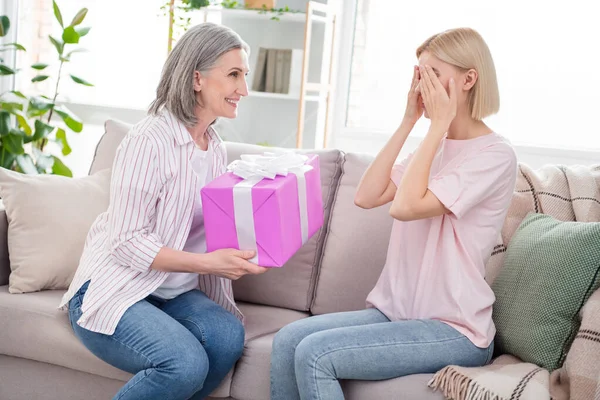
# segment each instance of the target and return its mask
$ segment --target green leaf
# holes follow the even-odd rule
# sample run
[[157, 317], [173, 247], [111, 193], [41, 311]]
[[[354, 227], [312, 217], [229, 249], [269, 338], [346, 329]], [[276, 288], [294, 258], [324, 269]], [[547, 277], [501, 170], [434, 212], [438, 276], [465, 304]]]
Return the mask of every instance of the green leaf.
[[58, 157], [54, 156], [52, 156], [54, 159], [54, 163], [52, 167], [52, 173], [56, 175], [60, 175], [68, 177], [72, 177], [73, 175], [71, 171]]
[[10, 133], [10, 134], [2, 136], [2, 143], [5, 148], [11, 153], [19, 155], [24, 154], [23, 141], [23, 136]]
[[4, 146], [3, 147], [1, 141], [0, 144], [0, 166], [7, 169], [12, 169], [17, 156], [16, 154], [10, 153]]
[[79, 28], [76, 28], [76, 32], [78, 33], [80, 37], [82, 37], [86, 36], [89, 32], [91, 28], [92, 27], [83, 27]]
[[62, 15], [60, 10], [56, 2], [53, 0], [53, 4], [54, 14], [61, 27], [64, 27]]
[[10, 21], [8, 17], [4, 15], [3, 15], [1, 16], [0, 17], [0, 37], [2, 37], [6, 36], [10, 27]]
[[72, 21], [70, 26], [76, 26], [82, 23], [88, 11], [88, 9], [87, 8], [83, 8], [78, 12]]
[[21, 98], [27, 100], [27, 98], [24, 94], [19, 91], [10, 91], [9, 93], [16, 95], [16, 96]]
[[8, 43], [0, 45], [1, 48], [0, 51], [4, 51], [9, 49], [10, 48], [15, 48], [16, 50], [25, 51], [26, 51], [26, 49], [23, 45], [16, 43]]
[[73, 81], [74, 81], [79, 84], [87, 86], [95, 86], [89, 82], [88, 82], [83, 79], [73, 75], [70, 75]]
[[[14, 115], [16, 116], [18, 123], [19, 127], [23, 130], [25, 134], [29, 136], [32, 135], [32, 130], [24, 114], [20, 112], [15, 112]], [[31, 140], [26, 139], [26, 143], [30, 142]]]
[[36, 141], [47, 137], [54, 129], [54, 127], [47, 124], [39, 120], [35, 120], [35, 129], [33, 137], [33, 140]]
[[31, 97], [29, 103], [27, 111], [27, 115], [29, 118], [43, 115], [47, 112], [53, 108], [54, 104], [50, 101], [42, 97]]
[[68, 142], [65, 130], [58, 128], [57, 130], [56, 137], [56, 141], [59, 145], [61, 147], [62, 153], [65, 157], [66, 156], [70, 154], [72, 150], [69, 145]]
[[0, 64], [0, 76], [7, 75], [12, 75], [16, 73], [16, 71], [3, 64]]
[[29, 154], [22, 154], [24, 155], [19, 155], [16, 160], [17, 164], [19, 167], [25, 174], [36, 175], [38, 174], [38, 171], [34, 164], [33, 160]]
[[9, 134], [10, 130], [10, 113], [7, 111], [2, 110], [1, 112], [0, 110], [0, 136], [3, 136]]
[[10, 113], [15, 113], [15, 110], [20, 111], [24, 110], [23, 109], [23, 105], [20, 103], [0, 101], [1, 109], [8, 111]]
[[79, 39], [80, 37], [73, 26], [68, 26], [70, 27], [65, 28], [62, 35], [62, 38], [65, 43], [74, 44], [75, 44], [79, 43]]
[[42, 70], [48, 67], [48, 64], [42, 63], [38, 63], [31, 65], [32, 68], [38, 70]]
[[55, 47], [59, 55], [63, 55], [62, 54], [64, 50], [64, 42], [55, 38], [51, 36], [49, 36], [49, 38], [52, 43]]
[[69, 110], [66, 107], [62, 106], [55, 109], [55, 110], [60, 116], [68, 127], [75, 132], [79, 133], [83, 130], [83, 125], [82, 121]]
[[35, 83], [36, 82], [40, 82], [45, 80], [49, 78], [49, 76], [47, 75], [38, 75], [33, 78], [32, 79], [31, 81]]
[[83, 48], [79, 48], [71, 51], [65, 56], [60, 58], [63, 61], [70, 61], [71, 56], [75, 53], [86, 52], [87, 52], [87, 50]]

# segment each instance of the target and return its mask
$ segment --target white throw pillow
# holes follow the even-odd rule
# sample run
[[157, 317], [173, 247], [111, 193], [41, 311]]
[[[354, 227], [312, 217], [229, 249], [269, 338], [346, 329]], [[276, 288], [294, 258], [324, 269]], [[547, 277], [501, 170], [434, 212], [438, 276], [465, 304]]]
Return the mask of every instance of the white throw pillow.
[[108, 209], [109, 201], [111, 170], [106, 169], [82, 178], [70, 178], [52, 175], [43, 175], [31, 176], [0, 168], [0, 196], [3, 200], [8, 222], [8, 245], [11, 273], [9, 280], [9, 293], [24, 293], [50, 289], [67, 289], [70, 284], [78, 265], [89, 229], [97, 216]]

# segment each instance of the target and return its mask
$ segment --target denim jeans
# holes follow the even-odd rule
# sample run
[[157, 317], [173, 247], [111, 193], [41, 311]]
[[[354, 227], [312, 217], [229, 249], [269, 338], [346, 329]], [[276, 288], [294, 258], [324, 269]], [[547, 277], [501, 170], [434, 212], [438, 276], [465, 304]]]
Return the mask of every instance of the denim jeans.
[[485, 365], [490, 361], [493, 353], [493, 343], [487, 348], [476, 347], [467, 337], [445, 323], [434, 320], [409, 320], [392, 322], [376, 308], [358, 311], [329, 314], [306, 318], [287, 325], [276, 334], [273, 345], [271, 364], [271, 400], [343, 400], [344, 396], [338, 379], [381, 380], [419, 373], [433, 373], [450, 364], [472, 367]]
[[199, 290], [190, 291], [170, 300], [164, 300], [151, 296], [133, 305], [126, 311], [112, 336], [86, 330], [75, 323], [82, 314], [81, 304], [89, 283], [85, 283], [69, 302], [69, 316], [73, 330], [82, 343], [95, 355], [109, 364], [135, 375], [119, 390], [114, 399], [123, 400], [138, 399], [151, 400], [156, 399], [165, 400], [202, 399], [208, 396], [220, 383], [241, 356], [244, 345], [244, 327], [236, 317], [215, 303]]

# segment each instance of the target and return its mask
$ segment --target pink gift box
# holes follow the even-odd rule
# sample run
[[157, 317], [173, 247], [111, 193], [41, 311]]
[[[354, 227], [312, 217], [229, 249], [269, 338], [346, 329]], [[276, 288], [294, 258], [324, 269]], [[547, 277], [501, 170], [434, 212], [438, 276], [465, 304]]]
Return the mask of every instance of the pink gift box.
[[[301, 210], [303, 196], [299, 189], [299, 178], [293, 173], [289, 173], [285, 176], [277, 176], [273, 179], [265, 178], [250, 188], [245, 189], [247, 198], [251, 200], [252, 205], [245, 203], [247, 212], [246, 221], [250, 218], [254, 221], [237, 227], [235, 209], [240, 209], [240, 201], [234, 205], [234, 187], [244, 186], [243, 179], [230, 172], [217, 178], [201, 189], [206, 239], [208, 252], [226, 248], [240, 249], [239, 241], [245, 243], [252, 242], [257, 252], [256, 264], [266, 267], [281, 267], [303, 246], [302, 215], [305, 219], [304, 227], [306, 231], [305, 236], [306, 241], [315, 234], [323, 224], [323, 210], [319, 162], [318, 156], [312, 154], [304, 164], [313, 168], [304, 173], [306, 201], [303, 214]], [[239, 214], [237, 220], [242, 220]]]

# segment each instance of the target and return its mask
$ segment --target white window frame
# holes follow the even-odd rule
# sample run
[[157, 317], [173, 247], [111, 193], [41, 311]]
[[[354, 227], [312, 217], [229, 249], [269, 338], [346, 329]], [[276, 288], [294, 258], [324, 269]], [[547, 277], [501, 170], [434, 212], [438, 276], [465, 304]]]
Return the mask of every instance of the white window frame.
[[[392, 132], [379, 129], [359, 128], [352, 128], [346, 127], [345, 120], [349, 96], [355, 24], [358, 0], [344, 0], [340, 16], [337, 62], [337, 77], [335, 95], [333, 105], [333, 120], [332, 133], [327, 147], [344, 150], [345, 145], [348, 141], [357, 142], [364, 141], [365, 145], [375, 142], [380, 143], [381, 147], [387, 142]], [[585, 150], [565, 149], [554, 146], [542, 146], [513, 144], [520, 161], [538, 167], [545, 164], [584, 165], [600, 164], [600, 150]], [[414, 148], [421, 141], [422, 137], [410, 136], [406, 145]]]

